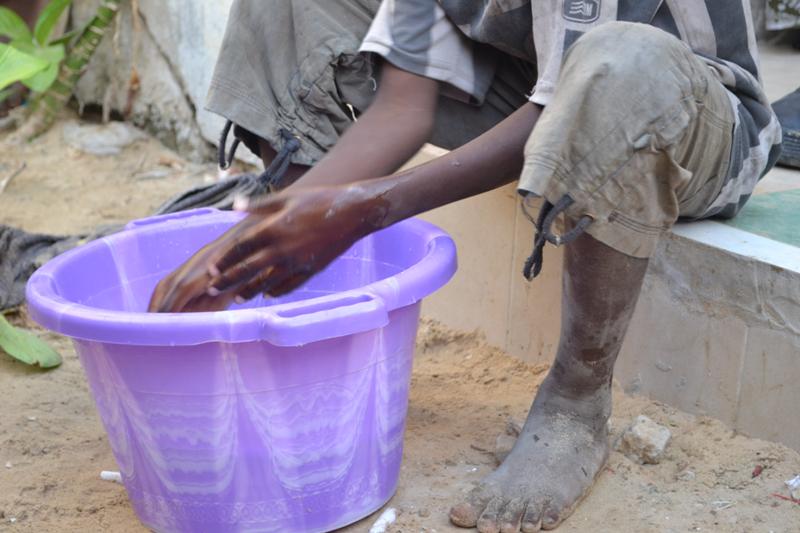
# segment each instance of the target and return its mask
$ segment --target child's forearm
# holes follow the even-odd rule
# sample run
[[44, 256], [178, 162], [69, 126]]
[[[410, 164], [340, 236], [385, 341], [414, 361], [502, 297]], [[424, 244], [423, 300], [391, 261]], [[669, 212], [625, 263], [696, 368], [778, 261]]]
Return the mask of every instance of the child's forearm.
[[363, 236], [401, 220], [445, 204], [490, 190], [516, 179], [522, 168], [524, 145], [539, 116], [540, 108], [532, 104], [526, 104], [502, 122], [470, 143], [433, 161], [396, 175], [347, 185], [310, 187], [292, 186], [280, 193], [263, 198], [247, 207], [251, 214], [159, 283], [149, 306], [149, 310], [165, 312], [224, 309], [235, 295], [246, 300], [261, 291], [279, 296], [297, 287], [328, 264]]
[[438, 96], [438, 82], [406, 72], [386, 63], [382, 67], [381, 84], [374, 102], [367, 110], [345, 133], [325, 157], [294, 184], [291, 188], [345, 184], [374, 178], [394, 172], [420, 149], [431, 135]]
[[375, 206], [377, 215], [368, 217], [368, 223], [374, 227], [365, 228], [367, 233], [434, 208], [497, 188], [518, 178], [524, 160], [523, 151], [525, 143], [541, 113], [541, 108], [529, 102], [490, 130], [471, 142], [437, 159], [395, 175], [351, 186], [360, 190], [354, 191], [367, 204]]

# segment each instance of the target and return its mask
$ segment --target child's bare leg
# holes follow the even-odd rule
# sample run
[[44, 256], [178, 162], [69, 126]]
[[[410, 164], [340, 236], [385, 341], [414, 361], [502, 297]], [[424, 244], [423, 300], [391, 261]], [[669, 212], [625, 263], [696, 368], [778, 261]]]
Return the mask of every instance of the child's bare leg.
[[637, 299], [646, 267], [660, 234], [674, 223], [678, 215], [703, 217], [725, 177], [731, 152], [734, 115], [727, 91], [686, 45], [655, 27], [612, 21], [588, 32], [571, 47], [563, 63], [557, 91], [539, 119], [526, 145], [521, 189], [540, 192], [553, 203], [576, 201], [566, 212], [572, 217], [590, 216], [593, 221], [579, 239], [566, 245], [561, 339], [553, 367], [540, 388], [519, 441], [504, 463], [451, 511], [452, 522], [486, 532], [552, 529], [568, 516], [592, 484], [608, 457], [606, 425], [610, 412], [613, 367]]
[[450, 516], [455, 524], [466, 527], [478, 526], [480, 532], [526, 532], [553, 528], [568, 516], [590, 488], [608, 458], [608, 448], [606, 424], [611, 412], [611, 383], [614, 364], [638, 297], [648, 261], [620, 253], [585, 234], [565, 248], [565, 263], [561, 339], [555, 362], [537, 394], [521, 434], [511, 453], [497, 470], [486, 478], [471, 492], [466, 501], [453, 507]]

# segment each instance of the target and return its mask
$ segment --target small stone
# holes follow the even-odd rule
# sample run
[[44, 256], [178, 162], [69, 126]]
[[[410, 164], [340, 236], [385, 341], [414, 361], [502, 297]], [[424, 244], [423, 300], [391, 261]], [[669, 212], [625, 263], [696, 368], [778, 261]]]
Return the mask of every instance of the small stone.
[[625, 431], [617, 443], [616, 449], [633, 461], [642, 464], [658, 464], [662, 458], [666, 448], [671, 438], [671, 431], [667, 428], [656, 423], [645, 415], [640, 415]]
[[800, 500], [800, 475], [798, 475], [793, 478], [785, 482], [788, 489], [791, 497], [796, 500]]
[[426, 518], [430, 516], [430, 511], [426, 508], [422, 508], [418, 511], [418, 515], [422, 518]]
[[493, 454], [498, 464], [502, 463], [511, 451], [518, 437], [503, 433], [496, 437], [495, 448]]
[[509, 418], [506, 423], [506, 434], [514, 437], [518, 437], [521, 433], [524, 422], [510, 417]]
[[145, 134], [137, 128], [127, 123], [121, 122], [111, 122], [107, 124], [86, 124], [75, 121], [65, 122], [62, 128], [62, 135], [65, 142], [74, 148], [86, 153], [100, 156], [115, 155], [120, 153], [123, 148], [138, 140], [146, 138]]
[[504, 433], [497, 436], [494, 449], [493, 454], [498, 464], [502, 463], [513, 447], [522, 430], [524, 424], [525, 423], [512, 417], [508, 417]]
[[724, 500], [720, 500], [718, 501], [714, 501], [710, 503], [714, 511], [721, 511], [733, 507], [735, 504], [735, 502]]
[[137, 173], [132, 176], [132, 179], [142, 181], [153, 180], [157, 180], [162, 179], [167, 177], [171, 175], [171, 170], [162, 168], [157, 168], [159, 169], [155, 169]]
[[672, 366], [665, 362], [659, 359], [654, 364], [657, 369], [663, 372], [670, 372], [673, 368]]
[[676, 479], [680, 480], [681, 481], [691, 481], [695, 479], [696, 475], [694, 471], [686, 469], [681, 472], [677, 474]]
[[10, 461], [5, 463], [5, 468], [9, 469], [12, 468], [12, 463]]

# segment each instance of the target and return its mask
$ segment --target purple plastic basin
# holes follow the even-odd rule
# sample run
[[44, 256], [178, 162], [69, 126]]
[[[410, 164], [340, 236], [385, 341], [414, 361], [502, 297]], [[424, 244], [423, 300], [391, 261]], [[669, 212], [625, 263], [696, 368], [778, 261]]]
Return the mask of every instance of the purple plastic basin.
[[327, 531], [352, 523], [381, 507], [393, 495], [398, 480], [413, 353], [421, 299], [445, 284], [456, 270], [455, 244], [444, 232], [422, 221], [409, 220], [365, 238], [300, 289], [281, 299], [258, 299], [222, 312], [182, 314], [149, 314], [145, 312], [153, 288], [162, 277], [241, 218], [241, 214], [204, 209], [132, 222], [124, 231], [77, 248], [50, 261], [33, 275], [26, 290], [31, 316], [44, 327], [73, 338], [131, 502], [142, 523], [158, 532]]

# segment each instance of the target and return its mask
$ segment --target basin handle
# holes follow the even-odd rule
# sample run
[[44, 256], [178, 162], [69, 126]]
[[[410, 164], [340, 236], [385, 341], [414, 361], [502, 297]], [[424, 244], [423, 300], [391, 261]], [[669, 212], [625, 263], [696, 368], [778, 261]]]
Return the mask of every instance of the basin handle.
[[128, 230], [145, 226], [150, 226], [165, 223], [170, 221], [191, 218], [197, 216], [214, 214], [221, 211], [210, 207], [202, 207], [189, 210], [153, 216], [145, 218], [133, 220], [126, 224], [125, 229]]
[[265, 326], [262, 332], [262, 339], [278, 346], [299, 346], [323, 340], [351, 335], [383, 327], [389, 323], [388, 313], [383, 299], [379, 296], [363, 292], [357, 293], [349, 292], [307, 301], [281, 305], [265, 309], [268, 313], [265, 320]]

